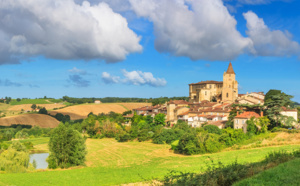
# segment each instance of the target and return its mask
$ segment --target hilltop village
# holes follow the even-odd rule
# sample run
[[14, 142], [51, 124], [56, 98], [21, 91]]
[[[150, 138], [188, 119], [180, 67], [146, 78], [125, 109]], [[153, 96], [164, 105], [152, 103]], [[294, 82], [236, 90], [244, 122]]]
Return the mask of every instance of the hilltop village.
[[[259, 107], [264, 105], [265, 94], [262, 92], [254, 92], [243, 94], [238, 94], [238, 82], [236, 79], [236, 74], [230, 61], [227, 71], [223, 72], [223, 81], [217, 81], [211, 80], [198, 82], [189, 84], [189, 101], [181, 100], [172, 100], [162, 105], [149, 106], [133, 109], [136, 114], [145, 116], [150, 115], [153, 117], [159, 113], [162, 113], [166, 115], [166, 122], [172, 125], [176, 124], [178, 120], [186, 121], [191, 127], [200, 127], [204, 124], [214, 125], [221, 129], [225, 128], [227, 122], [230, 114], [237, 105], [250, 105]], [[263, 113], [261, 110], [257, 109], [253, 111], [247, 111], [247, 109], [241, 108], [243, 112], [238, 112], [234, 118], [234, 129], [243, 129], [246, 133], [247, 126], [246, 121], [253, 117], [258, 118], [263, 117]], [[284, 107], [280, 113], [285, 116], [292, 116], [297, 122], [297, 109], [292, 109]]]

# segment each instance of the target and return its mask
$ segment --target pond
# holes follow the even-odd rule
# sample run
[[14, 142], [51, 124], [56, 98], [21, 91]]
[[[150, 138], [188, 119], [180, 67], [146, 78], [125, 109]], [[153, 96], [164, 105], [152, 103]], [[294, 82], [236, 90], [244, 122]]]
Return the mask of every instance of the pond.
[[38, 154], [30, 154], [30, 163], [34, 162], [32, 161], [35, 160], [37, 165], [36, 169], [46, 169], [48, 167], [48, 163], [46, 161], [47, 157], [48, 159], [49, 153], [40, 153]]

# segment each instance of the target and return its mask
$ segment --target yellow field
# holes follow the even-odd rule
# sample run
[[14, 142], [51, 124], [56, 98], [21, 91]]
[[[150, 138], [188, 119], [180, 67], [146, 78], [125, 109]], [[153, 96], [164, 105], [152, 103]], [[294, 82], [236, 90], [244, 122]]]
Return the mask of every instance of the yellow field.
[[[24, 104], [20, 105], [16, 105], [12, 106], [7, 109], [9, 111], [21, 111], [23, 109], [24, 111], [29, 110], [31, 111], [32, 110], [31, 106], [33, 105], [31, 104]], [[60, 104], [37, 104], [36, 106], [44, 107], [48, 110], [53, 110], [51, 109], [63, 107], [66, 105]]]
[[144, 106], [149, 106], [152, 104], [150, 103], [104, 103], [100, 104], [88, 104], [72, 106], [57, 110], [48, 112], [52, 115], [54, 115], [58, 113], [61, 113], [65, 115], [69, 115], [71, 118], [71, 120], [83, 119], [86, 118], [89, 113], [92, 112], [95, 114], [106, 113], [108, 113], [112, 111], [118, 113], [122, 113], [128, 110]]
[[24, 115], [12, 116], [1, 118], [0, 119], [0, 126], [9, 126], [13, 124], [21, 124], [26, 125], [39, 126], [43, 128], [49, 128], [47, 127], [53, 128], [58, 126], [59, 122], [59, 121], [52, 117], [47, 115], [41, 114], [22, 114]]

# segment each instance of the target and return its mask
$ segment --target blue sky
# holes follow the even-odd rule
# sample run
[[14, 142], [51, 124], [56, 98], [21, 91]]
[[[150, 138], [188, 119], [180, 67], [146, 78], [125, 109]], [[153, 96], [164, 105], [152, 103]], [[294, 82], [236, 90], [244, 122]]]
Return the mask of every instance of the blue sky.
[[293, 96], [295, 101], [300, 102], [300, 33], [300, 13], [296, 10], [300, 5], [300, 1], [292, 0], [231, 0], [210, 0], [92, 0], [85, 2], [78, 0], [55, 1], [46, 0], [40, 5], [35, 1], [18, 0], [11, 2], [0, 2], [0, 68], [0, 97], [10, 96], [14, 98], [25, 97], [33, 98], [45, 96], [59, 98], [65, 95], [75, 97], [137, 97], [188, 96], [188, 84], [206, 80], [215, 80], [222, 81], [222, 76], [231, 60], [239, 86], [239, 93], [262, 91], [266, 92], [270, 89], [279, 89]]

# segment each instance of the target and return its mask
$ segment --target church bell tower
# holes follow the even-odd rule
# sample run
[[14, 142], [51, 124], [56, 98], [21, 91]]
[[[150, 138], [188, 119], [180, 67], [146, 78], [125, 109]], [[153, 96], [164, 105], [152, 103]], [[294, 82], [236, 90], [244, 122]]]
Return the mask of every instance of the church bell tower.
[[233, 69], [231, 62], [230, 61], [228, 68], [226, 72], [224, 72], [223, 76], [223, 80], [222, 97], [222, 101], [225, 102], [229, 102], [231, 103], [235, 101], [238, 97], [238, 83], [235, 78], [236, 75]]

